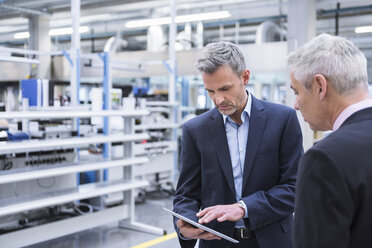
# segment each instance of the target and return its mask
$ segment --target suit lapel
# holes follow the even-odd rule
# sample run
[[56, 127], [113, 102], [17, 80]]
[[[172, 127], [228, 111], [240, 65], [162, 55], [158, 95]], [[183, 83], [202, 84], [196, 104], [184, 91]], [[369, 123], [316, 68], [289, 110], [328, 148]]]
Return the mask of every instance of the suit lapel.
[[235, 196], [235, 189], [234, 185], [232, 168], [231, 161], [227, 139], [226, 135], [225, 128], [222, 116], [215, 108], [210, 120], [210, 137], [213, 137], [213, 144], [221, 167], [223, 171], [231, 191]]
[[249, 129], [245, 159], [243, 177], [243, 192], [246, 187], [253, 165], [254, 160], [259, 146], [262, 138], [262, 136], [265, 126], [267, 116], [266, 115], [266, 111], [264, 111], [264, 107], [261, 102], [252, 96], [252, 100], [251, 115], [249, 121]]

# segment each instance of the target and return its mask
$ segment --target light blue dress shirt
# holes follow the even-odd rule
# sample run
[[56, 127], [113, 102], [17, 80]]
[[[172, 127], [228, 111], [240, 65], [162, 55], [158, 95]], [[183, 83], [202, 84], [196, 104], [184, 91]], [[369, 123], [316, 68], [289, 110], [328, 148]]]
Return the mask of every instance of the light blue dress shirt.
[[[248, 97], [247, 103], [241, 115], [242, 124], [240, 125], [236, 124], [228, 115], [223, 115], [223, 117], [228, 144], [232, 167], [233, 172], [235, 189], [236, 195], [236, 200], [240, 202], [242, 195], [242, 191], [243, 177], [244, 167], [246, 148], [248, 138], [249, 128], [249, 121], [251, 110], [251, 106], [252, 100], [250, 95], [247, 91]], [[243, 219], [236, 222], [235, 228], [243, 228], [245, 227]], [[248, 218], [248, 213], [247, 208], [244, 202], [243, 203], [245, 210], [245, 214], [244, 218]]]

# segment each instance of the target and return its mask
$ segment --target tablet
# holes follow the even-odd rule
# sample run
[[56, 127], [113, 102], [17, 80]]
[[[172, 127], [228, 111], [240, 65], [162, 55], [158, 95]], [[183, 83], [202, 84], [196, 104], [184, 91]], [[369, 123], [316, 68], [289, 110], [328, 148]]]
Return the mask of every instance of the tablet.
[[226, 235], [212, 229], [198, 223], [185, 217], [170, 210], [166, 208], [162, 208], [166, 211], [174, 216], [187, 222], [190, 224], [194, 225], [194, 226], [202, 229], [213, 234], [229, 241], [235, 243], [239, 243], [239, 241], [232, 238]]

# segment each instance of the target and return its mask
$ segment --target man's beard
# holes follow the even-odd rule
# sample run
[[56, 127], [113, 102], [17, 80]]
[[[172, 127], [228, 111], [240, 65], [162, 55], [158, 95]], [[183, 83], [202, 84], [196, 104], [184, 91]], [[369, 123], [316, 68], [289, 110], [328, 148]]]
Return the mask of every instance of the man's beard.
[[223, 115], [227, 115], [228, 116], [236, 112], [237, 108], [233, 106], [228, 106], [231, 108], [226, 110], [221, 110], [221, 109], [217, 107], [218, 111]]

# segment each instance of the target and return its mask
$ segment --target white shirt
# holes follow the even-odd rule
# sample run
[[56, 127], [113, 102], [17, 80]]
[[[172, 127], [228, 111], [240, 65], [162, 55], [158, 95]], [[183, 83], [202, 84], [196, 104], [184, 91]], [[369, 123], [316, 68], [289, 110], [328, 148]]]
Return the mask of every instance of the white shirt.
[[[241, 115], [242, 124], [239, 125], [232, 120], [230, 116], [224, 115], [223, 116], [225, 127], [226, 135], [228, 143], [231, 162], [233, 173], [236, 198], [237, 201], [240, 201], [242, 197], [242, 191], [243, 177], [245, 157], [247, 143], [249, 130], [249, 120], [251, 112], [252, 99], [251, 95], [247, 91], [248, 99], [246, 105]], [[236, 228], [240, 228], [245, 227], [243, 219], [236, 222]], [[248, 212], [245, 203], [242, 201], [245, 211], [244, 218], [248, 218]]]

